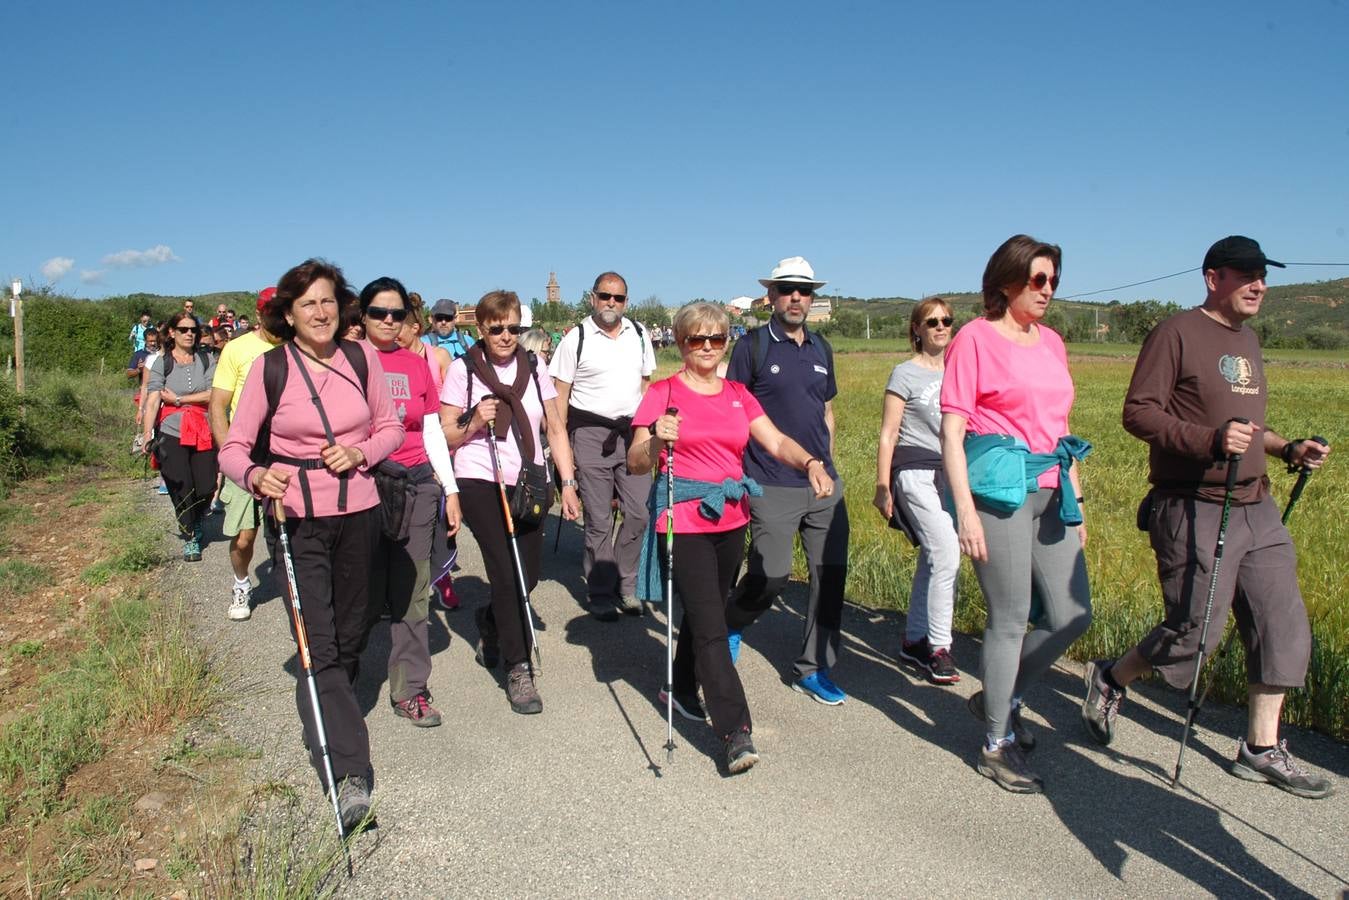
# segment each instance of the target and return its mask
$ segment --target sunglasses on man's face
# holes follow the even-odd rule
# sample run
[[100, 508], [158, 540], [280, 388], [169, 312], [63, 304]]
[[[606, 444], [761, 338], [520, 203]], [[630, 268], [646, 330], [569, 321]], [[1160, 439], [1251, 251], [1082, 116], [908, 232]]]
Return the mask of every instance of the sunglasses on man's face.
[[795, 283], [777, 283], [775, 286], [776, 291], [780, 296], [787, 297], [793, 294], [794, 292], [804, 297], [812, 297], [816, 289], [810, 285], [803, 285]]
[[1057, 290], [1060, 282], [1060, 277], [1056, 274], [1052, 278], [1044, 273], [1037, 273], [1028, 280], [1028, 284], [1036, 290], [1042, 290], [1048, 282], [1053, 290]]
[[484, 327], [486, 332], [493, 336], [498, 336], [507, 331], [512, 335], [519, 335], [527, 330], [524, 326], [517, 324], [505, 325], [499, 324]]
[[925, 320], [926, 327], [931, 328], [935, 328], [939, 325], [949, 328], [953, 323], [953, 318], [949, 316], [939, 318], [935, 317], [930, 317]]
[[601, 301], [612, 301], [619, 304], [625, 304], [628, 298], [626, 294], [622, 294], [598, 291], [593, 295]]
[[438, 314], [433, 316], [433, 321], [440, 323], [446, 323], [454, 321], [455, 317], [452, 315]]
[[724, 333], [704, 335], [689, 335], [684, 338], [684, 343], [687, 348], [691, 350], [709, 346], [713, 349], [721, 349], [726, 346], [728, 339], [728, 335]]
[[377, 321], [385, 321], [391, 318], [394, 322], [401, 323], [408, 317], [408, 310], [405, 308], [388, 308], [371, 306], [366, 309], [366, 316], [371, 319]]

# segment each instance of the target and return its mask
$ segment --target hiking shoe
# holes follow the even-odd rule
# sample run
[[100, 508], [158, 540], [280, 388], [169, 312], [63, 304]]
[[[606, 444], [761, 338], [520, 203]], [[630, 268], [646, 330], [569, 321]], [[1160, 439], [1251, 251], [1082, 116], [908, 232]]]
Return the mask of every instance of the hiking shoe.
[[749, 728], [745, 727], [727, 736], [724, 740], [726, 747], [726, 762], [728, 773], [734, 775], [746, 771], [759, 761], [759, 757], [753, 745]]
[[820, 669], [805, 676], [793, 683], [793, 690], [805, 694], [820, 703], [833, 706], [840, 705], [847, 699], [847, 695], [843, 692], [830, 680], [827, 670]]
[[236, 584], [233, 589], [231, 602], [227, 611], [228, 619], [235, 621], [244, 621], [251, 618], [251, 607], [250, 603], [251, 593], [251, 588], [246, 585]]
[[[1022, 751], [1028, 752], [1034, 749], [1037, 743], [1035, 735], [1029, 726], [1024, 720], [1022, 714], [1025, 704], [1014, 704], [1011, 709], [1010, 724], [1017, 744]], [[983, 691], [978, 691], [967, 700], [967, 708], [981, 723], [986, 720]]]
[[433, 600], [438, 607], [445, 611], [451, 611], [459, 608], [460, 602], [453, 588], [452, 580], [448, 575], [434, 581], [431, 592]]
[[512, 667], [508, 673], [506, 690], [511, 707], [514, 712], [524, 715], [538, 714], [542, 712], [542, 702], [534, 683], [528, 662], [521, 662]]
[[960, 676], [949, 649], [944, 648], [932, 651], [927, 668], [929, 680], [934, 684], [943, 685], [953, 684], [960, 681]]
[[616, 606], [618, 610], [627, 615], [636, 617], [642, 615], [643, 611], [641, 602], [635, 597], [631, 596], [621, 595], [618, 599]]
[[495, 624], [487, 618], [488, 607], [478, 607], [475, 613], [475, 619], [479, 632], [479, 638], [476, 645], [475, 659], [478, 664], [489, 669], [493, 669], [499, 664], [499, 655], [498, 636]]
[[735, 630], [730, 630], [728, 633], [728, 644], [731, 662], [733, 666], [737, 665], [742, 642], [742, 632]]
[[[702, 722], [710, 724], [710, 720], [696, 694], [686, 695], [676, 692], [673, 697], [673, 709], [688, 720]], [[666, 705], [668, 694], [663, 688], [658, 694], [659, 701], [662, 706]]]
[[209, 514], [214, 515], [222, 514], [224, 511], [224, 506], [222, 502], [217, 499], [212, 504], [209, 510]]
[[1108, 660], [1093, 660], [1085, 666], [1083, 677], [1087, 690], [1081, 709], [1082, 720], [1089, 734], [1102, 745], [1108, 745], [1113, 737], [1113, 727], [1120, 707], [1127, 694], [1127, 690], [1111, 688], [1101, 675], [1112, 663]]
[[350, 834], [365, 821], [370, 812], [370, 794], [366, 779], [360, 776], [347, 776], [339, 781], [337, 787], [339, 813], [344, 832]]
[[929, 671], [932, 652], [927, 636], [915, 641], [903, 641], [899, 654], [901, 660], [923, 671]]
[[202, 560], [202, 555], [200, 543], [197, 539], [193, 538], [184, 542], [183, 549], [183, 557], [184, 561], [193, 562]]
[[1312, 799], [1324, 798], [1333, 794], [1333, 788], [1329, 780], [1309, 773], [1302, 768], [1287, 749], [1287, 741], [1281, 739], [1275, 748], [1260, 754], [1252, 754], [1243, 738], [1239, 743], [1237, 758], [1230, 767], [1231, 774], [1244, 780], [1269, 783], [1296, 796]]
[[602, 622], [616, 622], [619, 618], [619, 611], [610, 601], [604, 600], [595, 600], [593, 599], [588, 602], [589, 611], [592, 617]]
[[166, 496], [169, 494], [169, 490], [166, 485], [161, 483], [156, 490], [157, 495]]
[[430, 705], [430, 692], [424, 691], [409, 699], [393, 702], [392, 706], [396, 715], [409, 719], [414, 726], [425, 728], [439, 726], [442, 720], [440, 712]]
[[994, 750], [983, 747], [976, 768], [979, 773], [993, 780], [1007, 791], [1015, 793], [1038, 793], [1043, 791], [1043, 779], [1029, 768], [1029, 762], [1023, 751], [1015, 741], [1007, 741]]

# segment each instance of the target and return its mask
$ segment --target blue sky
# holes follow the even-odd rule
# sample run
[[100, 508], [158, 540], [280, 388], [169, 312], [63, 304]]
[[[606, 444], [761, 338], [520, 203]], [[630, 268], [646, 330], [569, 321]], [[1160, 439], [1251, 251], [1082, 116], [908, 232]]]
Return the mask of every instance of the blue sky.
[[[780, 257], [802, 254], [843, 294], [875, 297], [976, 289], [988, 254], [1009, 235], [1023, 231], [1064, 246], [1064, 296], [1196, 267], [1210, 242], [1231, 232], [1255, 236], [1275, 259], [1349, 263], [1349, 2], [1056, 3], [592, 3], [70, 4], [4, 3], [0, 25], [8, 49], [0, 85], [2, 197], [0, 275], [37, 279], [79, 296], [259, 289], [310, 254], [337, 261], [356, 285], [388, 273], [428, 296], [471, 300], [498, 286], [541, 298], [551, 270], [571, 301], [605, 268], [624, 272], [637, 299], [653, 294], [670, 303], [751, 293]], [[1200, 300], [1201, 282], [1194, 274], [1102, 297]], [[1349, 277], [1347, 266], [1280, 271], [1273, 283]]]

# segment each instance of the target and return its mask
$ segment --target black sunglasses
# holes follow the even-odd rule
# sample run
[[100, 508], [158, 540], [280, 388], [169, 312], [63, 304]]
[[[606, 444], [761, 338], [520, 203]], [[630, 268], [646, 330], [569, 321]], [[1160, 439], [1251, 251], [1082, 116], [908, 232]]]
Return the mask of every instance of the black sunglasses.
[[186, 334], [199, 332], [199, 328], [195, 326], [189, 326], [185, 327], [181, 326], [175, 326], [174, 329], [176, 332]]
[[728, 339], [728, 335], [724, 333], [704, 335], [688, 335], [683, 340], [686, 347], [691, 350], [709, 346], [713, 349], [721, 349], [726, 346]]
[[953, 324], [954, 318], [949, 316], [939, 318], [935, 317], [930, 317], [925, 320], [926, 327], [931, 328], [936, 328], [939, 324], [948, 328]]
[[789, 296], [794, 292], [799, 294], [804, 297], [810, 297], [814, 295], [815, 289], [813, 286], [787, 282], [779, 282], [775, 284], [775, 289], [778, 294], [782, 296]]
[[1056, 274], [1052, 278], [1043, 273], [1037, 273], [1028, 280], [1028, 284], [1032, 286], [1035, 290], [1042, 290], [1046, 283], [1050, 284], [1053, 290], [1057, 290], [1060, 282], [1060, 277]]
[[625, 304], [628, 298], [626, 294], [620, 294], [598, 291], [593, 295], [601, 301], [613, 301], [619, 304]]
[[484, 326], [484, 330], [488, 333], [494, 336], [498, 336], [507, 330], [512, 335], [519, 335], [527, 330], [524, 326], [517, 324], [508, 325], [496, 324], [489, 326]]
[[401, 323], [407, 318], [409, 311], [405, 308], [390, 308], [371, 306], [366, 309], [365, 315], [369, 318], [376, 321], [384, 321], [391, 318], [395, 322]]
[[437, 314], [433, 316], [433, 320], [437, 322], [450, 322], [454, 321], [455, 317], [454, 315]]

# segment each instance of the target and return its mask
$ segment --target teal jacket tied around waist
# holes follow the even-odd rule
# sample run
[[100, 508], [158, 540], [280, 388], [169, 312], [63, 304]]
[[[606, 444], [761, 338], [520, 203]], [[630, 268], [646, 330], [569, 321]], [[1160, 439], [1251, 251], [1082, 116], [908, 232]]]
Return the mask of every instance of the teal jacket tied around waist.
[[1069, 435], [1059, 438], [1053, 454], [1032, 453], [1022, 440], [1008, 435], [987, 435], [967, 434], [964, 442], [971, 494], [985, 505], [998, 512], [1013, 512], [1025, 502], [1027, 493], [1039, 491], [1038, 476], [1055, 465], [1059, 466], [1061, 491], [1060, 510], [1062, 521], [1068, 526], [1082, 525], [1083, 517], [1068, 475], [1073, 462], [1085, 458], [1091, 451], [1091, 444], [1077, 436]]
[[[676, 504], [696, 499], [700, 501], [699, 512], [710, 521], [720, 521], [727, 501], [737, 502], [747, 494], [752, 497], [763, 496], [762, 487], [752, 478], [745, 476], [738, 480], [728, 478], [719, 483], [691, 479], [675, 476], [674, 481], [674, 500]], [[637, 572], [636, 594], [639, 599], [650, 602], [659, 601], [662, 597], [657, 540], [659, 524], [648, 528], [642, 545]], [[667, 487], [665, 477], [653, 481], [647, 502], [650, 523], [658, 523], [660, 514], [666, 509]]]

